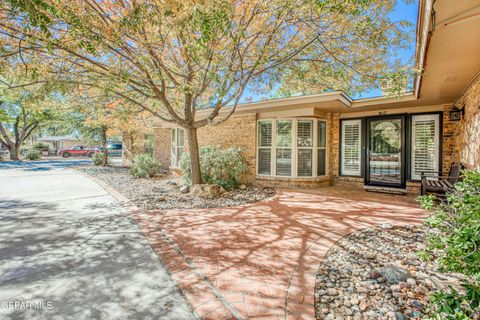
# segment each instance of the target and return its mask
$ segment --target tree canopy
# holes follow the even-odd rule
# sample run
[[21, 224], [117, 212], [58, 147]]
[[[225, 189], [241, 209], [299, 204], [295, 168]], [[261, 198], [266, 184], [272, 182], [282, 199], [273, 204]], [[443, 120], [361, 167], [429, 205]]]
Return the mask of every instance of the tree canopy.
[[[0, 32], [8, 41], [8, 47], [18, 51], [30, 50], [42, 56], [58, 75], [68, 81], [99, 88], [132, 104], [159, 119], [186, 128], [191, 157], [198, 157], [196, 129], [205, 125], [223, 122], [234, 112], [247, 86], [254, 90], [279, 86], [285, 93], [323, 91], [349, 88], [353, 90], [385, 83], [396, 83], [406, 79], [405, 74], [391, 58], [391, 54], [411, 41], [405, 22], [392, 22], [388, 16], [395, 4], [395, 0], [365, 0], [351, 1], [329, 0], [267, 0], [244, 1], [232, 0], [138, 1], [112, 0], [106, 1], [84, 0], [6, 0], [0, 6]], [[198, 160], [192, 159], [193, 182], [200, 181]], [[209, 109], [208, 113], [199, 117], [196, 112], [201, 109]]]

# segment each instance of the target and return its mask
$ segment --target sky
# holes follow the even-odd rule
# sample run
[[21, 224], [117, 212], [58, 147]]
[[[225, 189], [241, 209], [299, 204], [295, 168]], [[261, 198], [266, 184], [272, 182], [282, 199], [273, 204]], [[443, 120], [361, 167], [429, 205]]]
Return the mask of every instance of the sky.
[[[416, 26], [417, 22], [418, 8], [418, 0], [408, 1], [402, 0], [398, 0], [396, 6], [389, 16], [394, 21], [406, 20], [412, 23]], [[256, 94], [252, 92], [247, 88], [242, 97], [241, 102], [254, 102], [268, 99], [269, 94], [265, 95]], [[413, 42], [410, 48], [403, 50], [399, 52], [399, 57], [403, 63], [407, 63], [410, 59], [414, 57], [415, 51], [415, 42]], [[355, 99], [368, 98], [381, 96], [381, 89], [376, 89], [374, 90], [370, 90], [354, 96], [351, 98]]]

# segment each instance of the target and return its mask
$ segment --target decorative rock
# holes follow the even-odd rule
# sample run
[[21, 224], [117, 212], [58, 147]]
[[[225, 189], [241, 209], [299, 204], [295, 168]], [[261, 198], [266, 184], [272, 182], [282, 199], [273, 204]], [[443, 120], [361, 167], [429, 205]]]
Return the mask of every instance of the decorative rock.
[[386, 279], [387, 283], [393, 284], [397, 284], [400, 282], [406, 282], [406, 279], [414, 277], [408, 271], [400, 267], [393, 265], [389, 265], [384, 267], [377, 270], [382, 276]]
[[391, 229], [394, 227], [389, 223], [383, 223], [380, 227], [383, 229]]
[[410, 301], [410, 305], [411, 305], [415, 308], [419, 309], [423, 309], [424, 306], [423, 305], [420, 301], [416, 300], [412, 300]]
[[337, 296], [338, 294], [337, 290], [333, 288], [328, 288], [327, 290], [327, 294], [330, 296]]
[[179, 188], [179, 190], [180, 192], [184, 194], [189, 192], [190, 191], [190, 187], [186, 185], [182, 186]]
[[247, 187], [245, 184], [241, 184], [239, 187], [240, 190], [244, 190], [248, 188]]
[[406, 281], [409, 286], [411, 287], [415, 287], [416, 285], [416, 280], [412, 278], [408, 278]]
[[375, 254], [371, 252], [367, 252], [364, 256], [364, 258], [369, 259], [374, 259], [376, 258], [376, 254]]
[[372, 279], [377, 279], [378, 282], [378, 278], [382, 277], [381, 276], [381, 275], [377, 270], [373, 270], [369, 272], [369, 278]]
[[367, 302], [365, 300], [361, 302], [359, 306], [359, 308], [362, 312], [366, 310], [368, 306]]
[[217, 198], [222, 195], [225, 191], [221, 186], [208, 184], [198, 184], [193, 186], [191, 191], [193, 195], [197, 196], [198, 197], [208, 199], [212, 199]]
[[405, 315], [400, 312], [395, 312], [395, 314], [396, 320], [408, 320], [408, 319]]

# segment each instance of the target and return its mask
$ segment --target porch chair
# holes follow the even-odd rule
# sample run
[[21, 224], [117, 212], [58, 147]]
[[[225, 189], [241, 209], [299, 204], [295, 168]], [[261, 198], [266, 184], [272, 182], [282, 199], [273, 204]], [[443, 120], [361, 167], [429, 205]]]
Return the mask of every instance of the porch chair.
[[[461, 171], [465, 167], [460, 163], [452, 163], [449, 171], [448, 176], [436, 176], [426, 175], [423, 171], [421, 174], [421, 195], [424, 195], [428, 193], [433, 193], [439, 195], [444, 195], [448, 191], [453, 190], [455, 183], [461, 179]], [[434, 178], [438, 180], [426, 179], [429, 178]]]

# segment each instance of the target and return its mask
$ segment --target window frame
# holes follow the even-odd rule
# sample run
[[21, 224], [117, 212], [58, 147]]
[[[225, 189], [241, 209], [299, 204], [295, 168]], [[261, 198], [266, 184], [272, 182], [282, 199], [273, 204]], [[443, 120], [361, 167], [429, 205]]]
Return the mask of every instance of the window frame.
[[[363, 165], [365, 155], [364, 154], [365, 150], [364, 149], [364, 123], [366, 118], [358, 118], [340, 119], [340, 128], [339, 132], [340, 136], [339, 143], [339, 176], [348, 177], [357, 177], [359, 178], [364, 177], [364, 163]], [[344, 157], [345, 149], [345, 141], [344, 124], [350, 122], [357, 122], [359, 125], [359, 152], [358, 150], [359, 158], [359, 167], [358, 174], [350, 172], [345, 172], [344, 168], [344, 164], [345, 156]]]
[[409, 157], [406, 162], [409, 181], [420, 181], [420, 178], [415, 177], [414, 174], [414, 117], [438, 117], [436, 122], [435, 131], [437, 136], [436, 147], [437, 167], [433, 175], [437, 175], [441, 176], [443, 174], [442, 170], [443, 160], [443, 112], [429, 112], [425, 113], [413, 113], [409, 115], [409, 126], [407, 130], [409, 137], [409, 146], [410, 144], [408, 155]]
[[[170, 138], [171, 138], [170, 151], [170, 166], [174, 168], [178, 168], [179, 166], [180, 159], [179, 158], [179, 149], [182, 149], [182, 153], [184, 151], [185, 145], [184, 141], [185, 139], [185, 132], [184, 128], [176, 127], [172, 128]], [[179, 133], [178, 135], [179, 130], [183, 130], [183, 139], [182, 144], [183, 145], [179, 146]]]
[[[313, 179], [318, 178], [327, 177], [329, 165], [328, 159], [329, 153], [328, 147], [329, 143], [328, 138], [329, 127], [327, 119], [321, 118], [308, 117], [306, 118], [269, 118], [257, 120], [256, 139], [256, 175], [260, 177], [283, 178]], [[298, 147], [298, 121], [313, 121], [313, 143], [312, 147]], [[290, 147], [277, 147], [277, 121], [292, 121], [292, 142]], [[298, 149], [312, 149], [312, 176], [298, 176]], [[276, 169], [277, 155], [276, 157], [277, 149], [291, 149], [291, 175], [277, 175]], [[272, 125], [272, 142], [271, 147], [259, 147], [260, 135], [259, 127], [261, 122], [270, 122]], [[271, 158], [270, 169], [270, 174], [265, 174], [259, 173], [259, 149], [270, 149]], [[325, 175], [318, 175], [317, 168], [318, 148], [325, 149]], [[321, 120], [325, 125], [325, 130], [326, 140], [325, 147], [318, 147], [318, 124]]]

